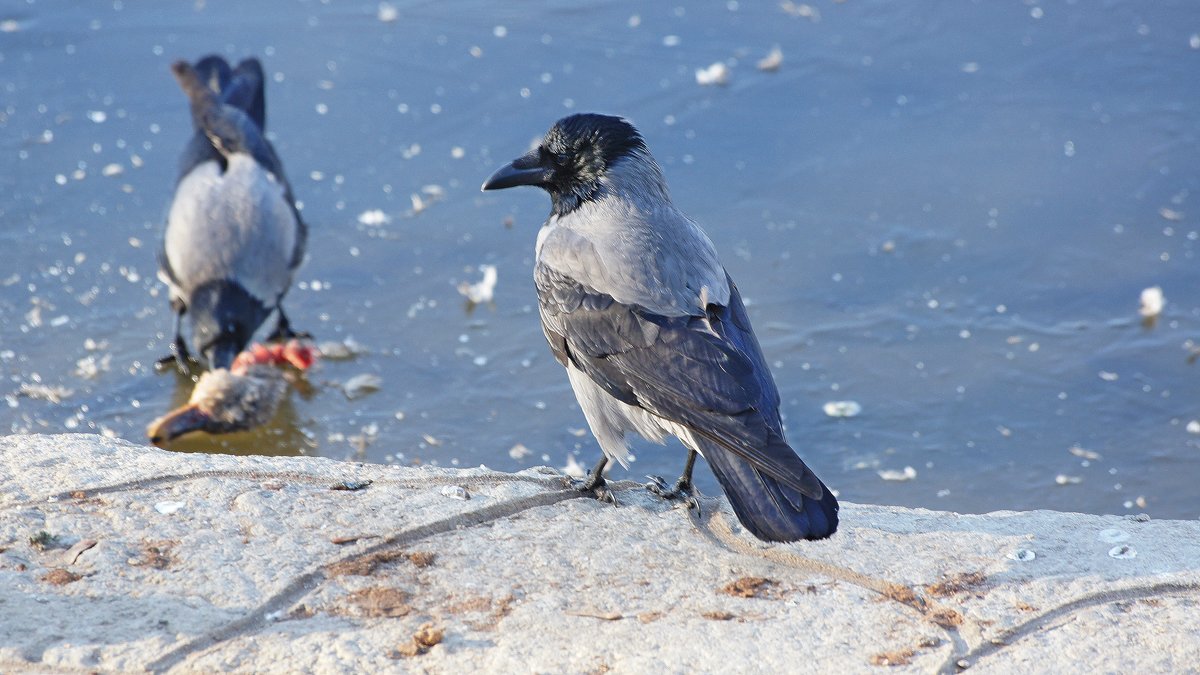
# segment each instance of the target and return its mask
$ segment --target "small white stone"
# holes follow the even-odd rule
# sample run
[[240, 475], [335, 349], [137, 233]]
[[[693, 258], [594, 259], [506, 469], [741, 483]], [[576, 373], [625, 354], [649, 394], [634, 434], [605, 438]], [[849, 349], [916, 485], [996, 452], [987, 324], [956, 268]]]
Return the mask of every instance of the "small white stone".
[[1137, 551], [1127, 544], [1122, 544], [1112, 548], [1108, 552], [1109, 556], [1115, 559], [1131, 559], [1137, 556]]
[[1036, 554], [1034, 551], [1027, 549], [1018, 549], [1007, 554], [1006, 558], [1013, 560], [1024, 562], [1028, 562], [1036, 559]]
[[162, 514], [167, 515], [173, 514], [181, 509], [185, 506], [185, 502], [181, 501], [164, 501], [155, 504], [154, 509]]
[[441, 492], [442, 496], [453, 499], [460, 500], [469, 500], [471, 497], [468, 491], [464, 487], [455, 485], [447, 485], [442, 488]]

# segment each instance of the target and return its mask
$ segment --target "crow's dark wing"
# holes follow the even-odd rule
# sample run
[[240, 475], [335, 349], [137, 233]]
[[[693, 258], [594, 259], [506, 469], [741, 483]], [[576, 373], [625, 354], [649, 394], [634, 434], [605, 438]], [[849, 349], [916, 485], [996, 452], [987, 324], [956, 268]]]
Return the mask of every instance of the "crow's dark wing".
[[534, 269], [543, 327], [555, 357], [562, 365], [573, 365], [614, 398], [684, 426], [726, 448], [765, 473], [818, 500], [824, 492], [819, 480], [785, 443], [778, 411], [779, 395], [754, 336], [737, 288], [729, 280], [730, 298], [727, 306], [710, 304], [703, 315], [666, 317], [637, 306], [618, 303], [610, 296], [588, 287], [542, 263]]

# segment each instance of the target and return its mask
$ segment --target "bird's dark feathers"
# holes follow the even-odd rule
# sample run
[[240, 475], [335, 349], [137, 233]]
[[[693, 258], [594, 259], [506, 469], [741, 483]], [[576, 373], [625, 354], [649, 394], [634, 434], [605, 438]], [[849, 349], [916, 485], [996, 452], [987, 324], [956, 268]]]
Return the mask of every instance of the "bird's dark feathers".
[[600, 180], [613, 165], [634, 152], [648, 152], [643, 139], [634, 126], [623, 118], [591, 113], [581, 113], [562, 118], [547, 132], [538, 150], [542, 165], [552, 169], [549, 182], [543, 186], [551, 195], [553, 213], [563, 215], [575, 209], [583, 202], [593, 198], [600, 188]]
[[193, 329], [193, 344], [200, 353], [205, 353], [219, 343], [227, 343], [235, 346], [227, 362], [211, 363], [212, 368], [228, 368], [232, 362], [232, 358], [248, 344], [254, 332], [270, 314], [276, 304], [274, 299], [270, 299], [271, 305], [254, 296], [235, 280], [222, 279], [203, 283], [191, 292], [188, 308], [192, 315]]
[[[197, 111], [193, 102], [194, 117], [197, 133], [191, 140], [181, 159], [180, 179], [198, 165], [206, 161], [217, 161], [224, 172], [226, 165], [225, 156], [209, 139], [200, 118], [203, 109], [228, 105], [248, 116], [259, 135], [265, 134], [265, 98], [263, 70], [259, 61], [253, 58], [245, 59], [234, 68], [221, 56], [209, 55], [196, 62], [192, 67], [199, 85], [213, 94], [211, 100], [203, 103], [201, 111]], [[274, 173], [281, 168], [272, 150], [268, 153], [259, 151], [255, 154], [261, 163]]]
[[614, 398], [685, 427], [741, 457], [756, 468], [814, 499], [822, 499], [824, 490], [819, 480], [786, 444], [778, 411], [779, 395], [753, 333], [736, 287], [731, 280], [729, 306], [712, 304], [694, 316], [665, 317], [638, 306], [622, 304], [540, 263], [535, 269], [543, 328], [557, 361], [577, 368]]

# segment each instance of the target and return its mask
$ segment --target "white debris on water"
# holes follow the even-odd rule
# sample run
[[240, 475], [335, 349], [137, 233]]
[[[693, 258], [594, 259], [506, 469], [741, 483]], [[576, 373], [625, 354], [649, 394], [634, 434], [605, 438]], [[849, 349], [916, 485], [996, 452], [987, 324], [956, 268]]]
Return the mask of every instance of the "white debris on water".
[[419, 214], [430, 207], [434, 203], [441, 200], [445, 194], [444, 189], [438, 185], [426, 185], [421, 188], [421, 193], [415, 193], [411, 194], [410, 199], [412, 206], [411, 215], [415, 215]]
[[726, 64], [722, 62], [715, 62], [709, 66], [695, 71], [695, 77], [697, 84], [704, 86], [715, 85], [724, 85], [728, 84], [730, 77], [730, 70]]
[[84, 357], [77, 360], [74, 374], [79, 377], [86, 379], [95, 379], [102, 373], [110, 371], [111, 366], [112, 354], [105, 354], [99, 358], [93, 354]]
[[915, 479], [917, 472], [912, 466], [905, 466], [903, 470], [881, 470], [876, 473], [885, 481], [907, 481]]
[[779, 69], [783, 61], [783, 54], [780, 46], [774, 46], [767, 56], [757, 62], [757, 70], [765, 72], [774, 72]]
[[358, 222], [364, 225], [373, 226], [383, 225], [390, 222], [390, 217], [380, 209], [373, 209], [362, 212], [358, 217]]
[[1186, 432], [1193, 434], [1200, 434], [1200, 420], [1190, 420], [1186, 426]]
[[574, 455], [569, 455], [567, 459], [567, 464], [560, 470], [567, 476], [575, 478], [584, 478], [587, 474], [587, 468], [580, 464]]
[[371, 423], [361, 428], [359, 433], [347, 437], [346, 440], [361, 456], [367, 449], [378, 438], [379, 430], [379, 426], [375, 423]]
[[322, 358], [333, 360], [345, 360], [350, 359], [366, 351], [365, 347], [360, 344], [352, 337], [348, 337], [342, 341], [328, 341], [320, 343], [317, 348]]
[[1058, 485], [1065, 485], [1078, 484], [1082, 482], [1082, 477], [1074, 476], [1070, 476], [1063, 474], [1058, 474], [1055, 478], [1055, 483]]
[[378, 6], [377, 15], [378, 20], [385, 23], [395, 22], [399, 17], [399, 11], [395, 6], [388, 2], [380, 2]]
[[519, 443], [510, 448], [508, 453], [511, 458], [519, 460], [524, 458], [532, 454], [532, 451], [523, 444]]
[[494, 289], [497, 282], [497, 268], [493, 265], [486, 264], [478, 266], [479, 271], [484, 275], [480, 281], [473, 283], [462, 281], [456, 289], [473, 304], [483, 304], [491, 302], [494, 296]]
[[342, 388], [345, 395], [348, 399], [353, 400], [361, 397], [380, 389], [382, 385], [382, 378], [376, 375], [368, 373], [365, 373], [352, 377], [342, 384]]
[[1119, 375], [1117, 373], [1106, 371], [1100, 371], [1099, 374], [1100, 379], [1111, 382], [1112, 381], [1116, 381], [1119, 379]]
[[74, 394], [73, 390], [60, 385], [49, 385], [38, 383], [22, 382], [16, 393], [19, 396], [23, 396], [35, 400], [44, 400], [56, 404], [60, 403], [65, 399]]
[[102, 176], [111, 177], [119, 175], [124, 172], [124, 167], [118, 163], [109, 163], [102, 168]]
[[1153, 286], [1145, 289], [1141, 292], [1139, 314], [1146, 318], [1153, 318], [1158, 316], [1162, 311], [1165, 305], [1165, 298], [1161, 287], [1157, 286]]
[[843, 418], [855, 417], [861, 413], [862, 409], [861, 405], [857, 401], [848, 400], [846, 401], [832, 401], [826, 402], [823, 406], [823, 410], [826, 415], [830, 417]]
[[1163, 219], [1174, 222], [1182, 221], [1183, 217], [1183, 214], [1176, 210], [1166, 207], [1159, 208], [1159, 214]]
[[1071, 454], [1086, 460], [1093, 461], [1102, 459], [1102, 457], [1099, 453], [1076, 446], [1073, 446], [1067, 449]]
[[815, 23], [820, 21], [821, 15], [817, 8], [807, 4], [797, 3], [792, 0], [785, 0], [779, 4], [781, 9], [790, 16], [800, 18], [806, 18]]
[[1134, 500], [1128, 500], [1123, 503], [1124, 508], [1129, 509], [1136, 507], [1140, 509], [1145, 509], [1147, 505], [1147, 502], [1144, 496], [1139, 496]]

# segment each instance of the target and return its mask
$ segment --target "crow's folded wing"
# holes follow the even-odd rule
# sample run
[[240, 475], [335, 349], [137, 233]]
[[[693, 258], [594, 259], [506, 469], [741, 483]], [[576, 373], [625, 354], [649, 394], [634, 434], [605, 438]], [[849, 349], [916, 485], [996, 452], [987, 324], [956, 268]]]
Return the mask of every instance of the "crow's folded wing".
[[545, 264], [537, 264], [535, 275], [544, 332], [558, 362], [573, 365], [616, 399], [683, 426], [733, 452], [757, 468], [813, 498], [820, 499], [823, 491], [820, 481], [785, 443], [778, 411], [779, 395], [755, 338], [736, 287], [729, 280], [730, 298], [726, 306], [712, 304], [690, 316], [663, 317], [636, 305], [622, 304], [598, 290], [589, 288]]

